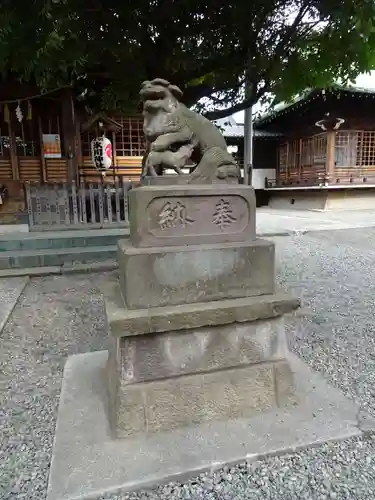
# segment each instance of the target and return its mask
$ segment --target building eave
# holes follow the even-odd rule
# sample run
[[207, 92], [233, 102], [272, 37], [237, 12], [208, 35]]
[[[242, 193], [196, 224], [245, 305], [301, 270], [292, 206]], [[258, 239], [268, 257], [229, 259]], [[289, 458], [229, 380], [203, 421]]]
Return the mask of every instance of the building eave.
[[262, 127], [270, 124], [275, 120], [282, 116], [293, 112], [302, 108], [312, 101], [317, 99], [321, 99], [325, 96], [336, 95], [338, 98], [344, 95], [351, 96], [354, 98], [367, 98], [375, 101], [375, 89], [369, 89], [361, 87], [335, 85], [327, 89], [307, 89], [291, 101], [286, 103], [282, 103], [274, 109], [264, 114], [254, 121], [254, 126]]

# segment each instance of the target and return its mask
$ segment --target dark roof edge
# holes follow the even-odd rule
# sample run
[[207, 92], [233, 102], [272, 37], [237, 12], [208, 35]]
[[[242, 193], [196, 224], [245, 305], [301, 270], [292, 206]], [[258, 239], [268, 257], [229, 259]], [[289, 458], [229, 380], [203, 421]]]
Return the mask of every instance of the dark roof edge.
[[307, 89], [290, 102], [281, 104], [278, 109], [274, 109], [264, 114], [254, 121], [254, 126], [259, 126], [270, 122], [285, 112], [291, 110], [298, 105], [307, 103], [320, 94], [322, 95], [327, 94], [341, 93], [356, 94], [366, 94], [375, 97], [375, 89], [371, 89], [353, 86], [345, 86], [336, 84], [328, 88]]

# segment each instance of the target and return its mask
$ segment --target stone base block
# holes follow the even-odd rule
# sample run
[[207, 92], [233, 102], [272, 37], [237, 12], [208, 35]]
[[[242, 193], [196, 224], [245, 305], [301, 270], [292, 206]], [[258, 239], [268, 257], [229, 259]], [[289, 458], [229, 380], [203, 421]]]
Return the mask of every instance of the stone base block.
[[[128, 385], [121, 380], [119, 386], [115, 427], [115, 436], [119, 438], [127, 438], [138, 433], [149, 433], [172, 430], [180, 427], [214, 421], [252, 416], [288, 402], [294, 391], [293, 379], [286, 361], [253, 364], [249, 366], [209, 372]], [[278, 390], [279, 384], [282, 390]]]
[[[251, 417], [211, 422], [123, 440], [112, 438], [108, 422], [105, 370], [109, 353], [104, 351], [73, 356], [68, 359], [65, 368], [59, 407], [48, 487], [47, 500], [93, 500], [105, 495], [119, 495], [174, 480], [183, 481], [202, 472], [245, 461], [257, 460], [264, 456], [285, 453], [310, 445], [315, 445], [330, 440], [342, 439], [363, 434], [357, 417], [359, 408], [336, 389], [328, 386], [322, 377], [312, 372], [304, 363], [291, 355], [288, 361], [294, 376], [299, 404], [287, 406], [279, 410], [273, 409]], [[374, 428], [371, 419], [367, 419], [367, 431]]]
[[119, 361], [122, 384], [131, 384], [203, 372], [209, 372], [271, 361], [285, 360], [287, 353], [283, 316], [271, 319], [217, 326], [209, 326], [193, 329], [173, 330], [165, 332], [142, 335], [126, 336], [111, 339], [117, 352], [116, 357]]
[[169, 247], [135, 248], [127, 239], [118, 242], [118, 256], [121, 290], [127, 307], [133, 309], [211, 301], [225, 299], [255, 296], [275, 293], [274, 243], [266, 240], [258, 239], [245, 242]]
[[110, 353], [108, 367], [109, 411], [112, 428], [116, 437], [128, 437], [139, 432], [148, 433], [214, 420], [250, 415], [284, 403], [284, 395], [293, 393], [293, 381], [285, 361], [288, 352], [285, 336], [283, 314], [298, 308], [299, 301], [283, 293], [241, 299], [136, 310], [126, 310], [118, 299], [118, 287], [115, 283], [104, 290], [107, 317], [110, 329]]

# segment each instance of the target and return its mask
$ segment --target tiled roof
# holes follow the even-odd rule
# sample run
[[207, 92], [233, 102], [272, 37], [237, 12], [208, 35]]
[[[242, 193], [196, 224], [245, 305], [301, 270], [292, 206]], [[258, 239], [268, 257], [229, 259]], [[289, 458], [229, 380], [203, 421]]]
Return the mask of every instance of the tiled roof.
[[[244, 125], [240, 124], [238, 124], [238, 125], [230, 127], [223, 127], [222, 130], [224, 137], [229, 138], [239, 138], [244, 137]], [[283, 135], [281, 133], [269, 132], [261, 130], [253, 129], [253, 137], [260, 137], [264, 138], [269, 137], [279, 137]]]
[[[228, 117], [223, 119], [217, 120], [214, 123], [219, 127], [222, 132], [223, 136], [227, 138], [240, 138], [244, 137], [244, 125], [236, 122], [233, 117]], [[273, 133], [275, 132], [269, 132], [261, 130], [253, 129], [253, 137], [279, 137], [283, 134]]]
[[333, 93], [361, 94], [362, 96], [375, 97], [375, 89], [352, 86], [333, 85], [333, 86], [327, 89], [316, 88], [316, 89], [309, 88], [302, 92], [290, 101], [286, 102], [280, 103], [254, 121], [254, 125], [261, 125], [264, 123], [271, 121], [276, 117], [283, 114], [291, 109], [291, 110], [295, 107], [299, 107], [310, 100], [324, 94]]

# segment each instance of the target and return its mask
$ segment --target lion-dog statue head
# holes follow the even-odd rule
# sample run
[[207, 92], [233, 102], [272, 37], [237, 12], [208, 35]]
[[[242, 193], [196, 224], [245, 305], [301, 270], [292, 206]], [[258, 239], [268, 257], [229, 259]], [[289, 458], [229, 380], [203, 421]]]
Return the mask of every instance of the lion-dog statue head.
[[177, 125], [177, 121], [176, 112], [181, 105], [180, 100], [183, 94], [180, 88], [161, 78], [156, 78], [150, 81], [146, 81], [141, 84], [140, 97], [143, 104], [144, 130], [147, 141], [152, 142], [160, 135], [170, 131], [173, 132]]

